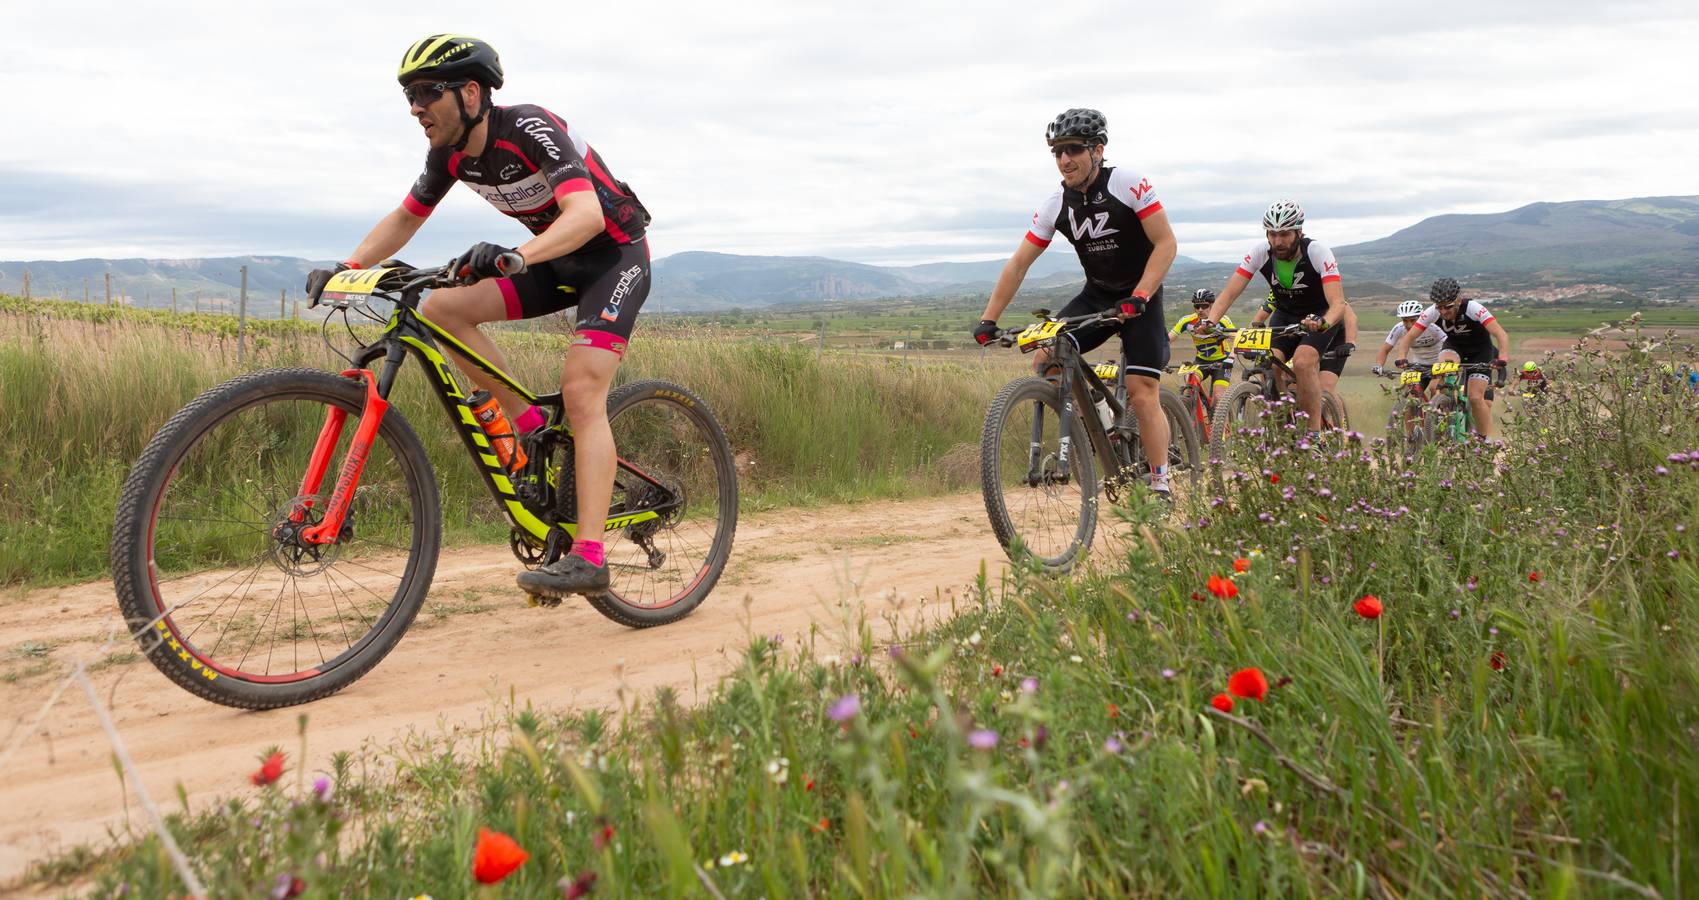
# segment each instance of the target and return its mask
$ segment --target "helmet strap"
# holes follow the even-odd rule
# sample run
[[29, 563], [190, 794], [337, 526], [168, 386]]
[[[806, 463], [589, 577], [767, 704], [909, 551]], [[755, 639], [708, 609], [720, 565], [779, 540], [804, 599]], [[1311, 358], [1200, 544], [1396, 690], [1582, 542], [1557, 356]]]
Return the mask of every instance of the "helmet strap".
[[485, 119], [490, 105], [485, 94], [487, 88], [479, 81], [480, 97], [479, 111], [475, 117], [468, 115], [464, 106], [463, 98], [459, 88], [454, 89], [454, 97], [463, 127], [462, 135], [453, 148], [456, 152], [463, 152], [470, 139], [472, 130]]

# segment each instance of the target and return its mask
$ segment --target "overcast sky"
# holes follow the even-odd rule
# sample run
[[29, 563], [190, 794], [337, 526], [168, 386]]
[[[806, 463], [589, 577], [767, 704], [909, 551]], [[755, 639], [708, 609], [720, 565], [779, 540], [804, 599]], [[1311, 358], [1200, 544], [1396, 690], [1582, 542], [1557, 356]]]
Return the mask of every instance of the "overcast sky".
[[[1500, 211], [1531, 202], [1698, 193], [1699, 2], [1439, 0], [1390, 4], [1354, 2], [1027, 3], [805, 2], [496, 4], [426, 3], [1, 2], [8, 126], [0, 143], [0, 260], [274, 254], [340, 259], [400, 200], [419, 170], [427, 146], [393, 79], [400, 54], [413, 39], [444, 30], [478, 35], [498, 47], [508, 76], [496, 102], [543, 104], [581, 132], [652, 210], [655, 255], [695, 249], [754, 254], [816, 254], [879, 264], [1006, 256], [1058, 178], [1041, 136], [1049, 118], [1068, 106], [1097, 106], [1110, 119], [1109, 161], [1149, 176], [1175, 225], [1183, 255], [1233, 259], [1258, 235], [1261, 209], [1287, 195], [1307, 208], [1310, 234], [1335, 246], [1383, 236], [1435, 213]], [[476, 240], [521, 243], [524, 231], [463, 188], [452, 192], [404, 256], [416, 261], [446, 258]]]

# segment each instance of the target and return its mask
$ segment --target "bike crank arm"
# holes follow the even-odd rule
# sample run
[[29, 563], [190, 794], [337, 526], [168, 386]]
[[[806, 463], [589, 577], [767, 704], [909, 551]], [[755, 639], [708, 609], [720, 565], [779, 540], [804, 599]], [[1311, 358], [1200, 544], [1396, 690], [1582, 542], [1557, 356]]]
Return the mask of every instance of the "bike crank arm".
[[[321, 522], [302, 531], [300, 539], [309, 544], [332, 544], [338, 541], [348, 514], [354, 492], [389, 404], [379, 393], [377, 380], [369, 370], [356, 369], [343, 372], [344, 377], [360, 377], [366, 387], [365, 407], [350, 446], [345, 456], [337, 482]], [[333, 409], [329, 413], [314, 450], [307, 475], [303, 482], [303, 494], [316, 493], [328, 465], [329, 457], [338, 440], [347, 415], [343, 410]]]

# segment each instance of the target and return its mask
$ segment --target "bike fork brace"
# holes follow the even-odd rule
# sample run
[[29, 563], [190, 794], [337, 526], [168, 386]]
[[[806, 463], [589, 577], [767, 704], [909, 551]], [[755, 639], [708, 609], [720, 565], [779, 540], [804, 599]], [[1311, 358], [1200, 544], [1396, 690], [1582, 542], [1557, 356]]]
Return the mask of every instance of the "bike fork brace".
[[[389, 404], [379, 393], [378, 380], [369, 369], [351, 369], [342, 373], [344, 377], [361, 379], [367, 389], [364, 408], [321, 522], [302, 531], [302, 539], [309, 544], [333, 544], [339, 540], [352, 501], [352, 497]], [[332, 455], [339, 441], [348, 414], [346, 410], [332, 406], [317, 439], [300, 491], [302, 498], [318, 494], [330, 466]], [[304, 504], [310, 507], [312, 500], [304, 500]]]

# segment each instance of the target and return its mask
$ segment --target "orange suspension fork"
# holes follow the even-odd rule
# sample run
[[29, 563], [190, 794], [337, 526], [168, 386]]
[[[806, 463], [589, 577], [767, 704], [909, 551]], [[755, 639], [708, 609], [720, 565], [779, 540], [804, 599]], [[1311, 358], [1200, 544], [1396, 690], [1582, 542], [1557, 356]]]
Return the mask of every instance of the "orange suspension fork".
[[[376, 379], [369, 370], [355, 369], [341, 373], [347, 377], [360, 377], [367, 388], [364, 409], [321, 523], [302, 531], [302, 538], [309, 543], [328, 544], [336, 542], [344, 524], [354, 491], [369, 455], [371, 447], [389, 404], [377, 391]], [[315, 445], [301, 489], [303, 496], [318, 493], [347, 417], [346, 410], [331, 408]]]

